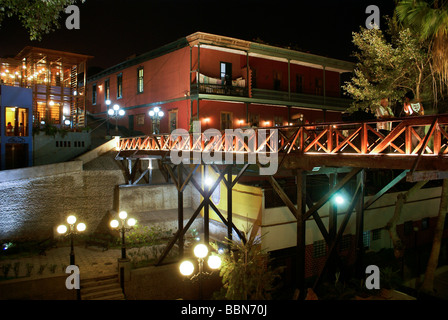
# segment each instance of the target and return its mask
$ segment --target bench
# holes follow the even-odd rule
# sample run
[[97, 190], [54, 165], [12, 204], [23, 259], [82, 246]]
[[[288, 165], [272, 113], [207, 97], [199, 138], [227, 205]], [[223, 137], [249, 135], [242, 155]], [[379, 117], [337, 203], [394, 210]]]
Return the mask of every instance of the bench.
[[109, 249], [110, 245], [110, 243], [114, 241], [114, 237], [112, 235], [103, 233], [94, 233], [86, 240], [85, 245], [85, 249], [89, 246], [96, 246], [102, 248], [104, 252], [105, 251]]

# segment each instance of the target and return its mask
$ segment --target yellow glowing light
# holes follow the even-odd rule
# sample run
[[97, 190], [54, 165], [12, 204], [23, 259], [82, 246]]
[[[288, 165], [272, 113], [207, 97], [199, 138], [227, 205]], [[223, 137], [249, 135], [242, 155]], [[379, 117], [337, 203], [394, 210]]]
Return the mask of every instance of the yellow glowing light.
[[194, 266], [192, 262], [190, 261], [185, 261], [181, 263], [179, 269], [181, 274], [185, 276], [187, 276], [191, 275], [194, 271]]
[[71, 215], [67, 218], [67, 223], [72, 224], [74, 224], [76, 221], [77, 220], [75, 216]]
[[67, 232], [67, 227], [65, 225], [61, 225], [57, 227], [57, 231], [59, 234], [63, 234]]
[[125, 211], [121, 211], [119, 214], [120, 219], [121, 219], [123, 220], [127, 218], [127, 212]]
[[114, 219], [114, 221], [113, 219], [110, 223], [110, 226], [113, 228], [117, 228], [119, 226], [119, 222], [118, 221]]
[[204, 244], [198, 244], [194, 249], [194, 253], [196, 257], [200, 258], [204, 258], [206, 257], [208, 253], [208, 249], [206, 245]]
[[79, 223], [76, 228], [77, 228], [78, 231], [82, 232], [86, 230], [86, 225], [83, 223]]
[[136, 224], [136, 220], [133, 218], [129, 218], [127, 222], [128, 226], [132, 227], [133, 226]]
[[213, 255], [211, 256], [210, 256], [207, 262], [210, 268], [213, 269], [219, 269], [221, 265], [221, 258], [219, 256]]

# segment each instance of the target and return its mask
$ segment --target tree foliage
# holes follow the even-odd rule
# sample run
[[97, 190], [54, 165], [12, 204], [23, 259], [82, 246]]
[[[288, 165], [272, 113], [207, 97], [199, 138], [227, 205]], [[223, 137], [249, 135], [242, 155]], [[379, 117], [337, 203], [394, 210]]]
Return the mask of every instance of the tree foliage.
[[[76, 4], [77, 0], [0, 0], [0, 27], [5, 18], [17, 17], [21, 23], [28, 31], [31, 40], [41, 40], [43, 35], [51, 32], [60, 27], [59, 19], [67, 6], [74, 4]], [[85, 0], [80, 1], [85, 2]]]
[[382, 98], [389, 98], [390, 102], [401, 101], [407, 92], [411, 91], [416, 99], [428, 100], [432, 99], [432, 73], [431, 64], [427, 43], [418, 39], [409, 28], [401, 28], [390, 19], [387, 33], [377, 28], [368, 29], [363, 27], [359, 32], [353, 32], [353, 42], [357, 49], [354, 55], [358, 61], [355, 68], [353, 78], [342, 87], [354, 100], [354, 104], [348, 110], [352, 112], [360, 109], [369, 111], [378, 107]]
[[[448, 1], [444, 0], [399, 0], [397, 4], [395, 12], [398, 20], [403, 26], [411, 28], [420, 39], [430, 41], [432, 60], [434, 71], [447, 86], [448, 84]], [[442, 89], [441, 85], [438, 89]]]

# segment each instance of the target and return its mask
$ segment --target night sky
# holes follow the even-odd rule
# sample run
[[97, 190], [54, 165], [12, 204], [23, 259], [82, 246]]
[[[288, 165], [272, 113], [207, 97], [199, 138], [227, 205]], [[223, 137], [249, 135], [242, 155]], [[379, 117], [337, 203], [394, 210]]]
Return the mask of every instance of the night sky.
[[373, 4], [378, 6], [382, 16], [392, 14], [395, 1], [347, 0], [297, 1], [277, 0], [210, 0], [206, 1], [184, 0], [87, 0], [83, 4], [79, 2], [81, 21], [79, 30], [69, 30], [65, 28], [65, 20], [69, 14], [62, 13], [61, 28], [43, 37], [42, 41], [30, 41], [27, 32], [19, 23], [17, 19], [6, 19], [0, 29], [0, 57], [14, 56], [26, 45], [91, 55], [95, 57], [88, 66], [106, 68], [123, 61], [131, 55], [143, 53], [198, 31], [210, 33], [252, 41], [258, 38], [271, 45], [290, 46], [303, 51], [346, 60], [352, 60], [351, 53], [354, 49], [351, 42], [353, 31], [358, 31], [369, 15], [365, 13], [366, 7]]

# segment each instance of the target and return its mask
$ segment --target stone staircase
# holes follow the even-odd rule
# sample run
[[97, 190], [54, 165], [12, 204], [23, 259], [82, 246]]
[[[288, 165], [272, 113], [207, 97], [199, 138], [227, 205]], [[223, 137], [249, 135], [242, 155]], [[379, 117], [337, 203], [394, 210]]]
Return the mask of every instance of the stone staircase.
[[98, 277], [85, 279], [81, 279], [80, 283], [81, 289], [81, 300], [125, 300], [125, 297], [121, 288], [119, 281], [118, 274], [107, 275]]

